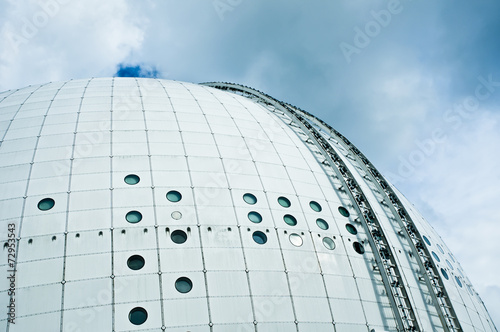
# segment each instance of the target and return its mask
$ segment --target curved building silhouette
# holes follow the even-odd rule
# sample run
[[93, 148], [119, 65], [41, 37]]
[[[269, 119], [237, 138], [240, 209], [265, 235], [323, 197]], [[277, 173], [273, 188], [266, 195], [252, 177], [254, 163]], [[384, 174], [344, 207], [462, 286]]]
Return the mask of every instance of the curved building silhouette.
[[181, 332], [228, 331], [350, 331], [497, 331], [487, 311], [461, 267], [438, 234], [347, 138], [309, 113], [250, 88], [230, 83], [196, 84], [145, 78], [96, 78], [38, 85], [0, 93], [0, 214], [3, 248], [0, 283], [1, 304], [0, 331], [94, 331], [176, 331]]

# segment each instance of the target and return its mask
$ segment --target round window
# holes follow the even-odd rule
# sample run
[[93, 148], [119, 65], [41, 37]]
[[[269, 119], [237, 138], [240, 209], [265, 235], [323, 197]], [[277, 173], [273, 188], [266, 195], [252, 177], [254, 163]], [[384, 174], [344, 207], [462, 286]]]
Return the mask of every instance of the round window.
[[328, 230], [329, 226], [327, 222], [324, 220], [320, 218], [319, 217], [316, 221], [317, 226], [321, 229], [326, 230]]
[[182, 195], [177, 191], [176, 191], [172, 190], [174, 191], [170, 191], [166, 194], [166, 198], [170, 201], [173, 202], [177, 202], [181, 200], [182, 199]]
[[134, 255], [130, 257], [129, 257], [127, 261], [127, 265], [130, 269], [135, 270], [140, 270], [145, 265], [145, 261], [143, 257], [139, 255]]
[[180, 292], [181, 293], [187, 293], [191, 291], [193, 286], [193, 285], [190, 279], [186, 277], [181, 277], [176, 280], [175, 285], [176, 290]]
[[124, 178], [124, 182], [130, 185], [134, 185], [140, 182], [140, 177], [134, 174], [129, 174]]
[[362, 244], [358, 242], [354, 242], [353, 245], [354, 250], [359, 254], [364, 254], [365, 251], [363, 246]]
[[136, 211], [131, 211], [127, 213], [125, 219], [130, 223], [137, 223], [141, 221], [142, 219], [142, 215], [140, 212]]
[[181, 244], [187, 241], [187, 235], [184, 231], [180, 230], [176, 230], [171, 233], [171, 239], [174, 243]]
[[282, 206], [286, 208], [290, 207], [291, 206], [291, 202], [285, 197], [282, 197], [282, 196], [278, 198], [278, 203]]
[[338, 208], [339, 213], [343, 216], [345, 217], [349, 217], [350, 214], [348, 210], [345, 208], [341, 206], [341, 207]]
[[357, 234], [357, 229], [351, 224], [346, 224], [345, 226], [347, 231], [352, 234], [355, 235]]
[[291, 215], [288, 214], [284, 216], [283, 219], [285, 222], [287, 224], [291, 226], [295, 226], [297, 223], [297, 221], [295, 217]]
[[258, 212], [252, 211], [248, 213], [248, 218], [251, 222], [256, 223], [260, 223], [262, 221], [262, 217]]
[[455, 279], [457, 283], [459, 286], [460, 287], [462, 288], [463, 286], [461, 281], [460, 280], [456, 275], [455, 278]]
[[255, 231], [252, 235], [253, 240], [257, 243], [260, 244], [265, 244], [267, 241], [267, 237], [263, 232], [259, 231]]
[[322, 240], [323, 244], [327, 249], [331, 250], [335, 249], [335, 243], [332, 238], [326, 237]]
[[302, 237], [299, 234], [293, 233], [291, 235], [290, 233], [289, 239], [292, 244], [293, 245], [297, 247], [298, 247], [302, 246], [303, 242], [303, 241]]
[[431, 246], [431, 243], [429, 239], [425, 236], [422, 237], [424, 241], [425, 241], [428, 246]]
[[243, 196], [243, 200], [247, 203], [251, 205], [255, 204], [257, 203], [257, 199], [254, 195], [249, 193], [245, 193]]
[[312, 209], [317, 212], [321, 212], [322, 211], [322, 207], [321, 206], [318, 202], [314, 201], [311, 201], [309, 204]]
[[437, 262], [440, 262], [440, 259], [438, 255], [433, 251], [432, 250], [432, 255]]
[[171, 213], [171, 217], [176, 220], [180, 220], [182, 217], [182, 213], [179, 211], [174, 211]]
[[38, 208], [43, 211], [45, 211], [49, 210], [53, 208], [55, 204], [55, 201], [51, 198], [43, 198], [38, 204]]
[[448, 280], [449, 280], [449, 277], [446, 271], [442, 268], [441, 267], [441, 272], [445, 279]]
[[147, 320], [148, 316], [147, 312], [144, 308], [138, 307], [136, 307], [131, 310], [129, 314], [129, 320], [132, 324], [136, 325], [140, 325], [144, 323]]

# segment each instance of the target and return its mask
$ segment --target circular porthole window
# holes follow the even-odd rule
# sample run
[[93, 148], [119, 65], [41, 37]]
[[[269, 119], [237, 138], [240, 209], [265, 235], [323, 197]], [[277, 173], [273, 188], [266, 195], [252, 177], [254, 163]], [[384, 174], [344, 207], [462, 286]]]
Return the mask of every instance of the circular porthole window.
[[345, 217], [349, 217], [350, 214], [348, 210], [345, 208], [341, 206], [338, 209], [339, 213], [343, 216]]
[[171, 190], [173, 191], [169, 191], [166, 195], [167, 200], [169, 200], [171, 202], [178, 202], [182, 199], [182, 195], [177, 191]]
[[248, 213], [248, 218], [251, 222], [256, 223], [260, 223], [262, 221], [262, 217], [258, 212], [252, 211]]
[[249, 193], [245, 193], [243, 196], [243, 200], [248, 204], [253, 205], [257, 203], [257, 199], [253, 194]]
[[331, 250], [335, 249], [335, 243], [332, 238], [326, 237], [322, 240], [324, 246], [329, 250]]
[[454, 270], [454, 268], [452, 264], [450, 263], [451, 262], [446, 259], [446, 262], [450, 269], [453, 270]]
[[134, 185], [140, 182], [140, 177], [134, 174], [129, 174], [124, 178], [124, 182], [130, 185]]
[[191, 291], [193, 286], [193, 285], [190, 279], [186, 277], [181, 277], [176, 280], [175, 285], [176, 290], [180, 292], [181, 293], [187, 293]]
[[282, 206], [286, 208], [290, 207], [291, 206], [291, 202], [285, 197], [282, 196], [278, 198], [278, 203]]
[[429, 239], [425, 236], [422, 237], [424, 241], [425, 241], [428, 246], [431, 246], [431, 243]]
[[321, 229], [324, 230], [328, 230], [329, 226], [327, 222], [324, 220], [320, 218], [319, 217], [316, 221], [317, 226]]
[[267, 237], [263, 232], [259, 231], [255, 231], [252, 235], [253, 240], [257, 243], [260, 244], [265, 244], [267, 241]]
[[45, 211], [49, 210], [53, 208], [55, 204], [55, 201], [51, 198], [43, 198], [38, 204], [38, 208], [43, 211]]
[[302, 246], [303, 242], [303, 241], [302, 237], [299, 234], [293, 233], [291, 235], [290, 233], [289, 239], [292, 244], [293, 245], [297, 247], [298, 247]]
[[295, 226], [297, 223], [297, 221], [295, 217], [291, 215], [288, 214], [284, 216], [283, 219], [285, 222], [287, 224], [291, 226]]
[[171, 239], [174, 243], [179, 244], [185, 243], [187, 239], [187, 235], [184, 231], [180, 230], [176, 230], [171, 233]]
[[322, 210], [322, 208], [320, 204], [319, 203], [315, 201], [311, 201], [309, 204], [312, 209], [313, 210], [317, 212], [321, 212]]
[[439, 261], [440, 263], [440, 259], [438, 255], [433, 251], [432, 250], [432, 255], [438, 263]]
[[363, 246], [362, 244], [358, 242], [354, 242], [353, 245], [354, 250], [359, 254], [364, 254], [365, 251]]
[[171, 217], [175, 220], [180, 220], [182, 217], [182, 213], [179, 211], [174, 211], [171, 213]]
[[455, 278], [455, 279], [457, 283], [459, 286], [460, 287], [462, 288], [463, 286], [461, 281], [460, 280], [456, 275]]
[[145, 261], [143, 257], [139, 255], [134, 255], [130, 257], [129, 257], [127, 261], [127, 265], [130, 269], [135, 270], [139, 270], [144, 267], [145, 263]]
[[446, 280], [449, 280], [449, 277], [446, 271], [442, 268], [441, 267], [441, 272], [443, 276]]
[[140, 325], [144, 323], [147, 320], [148, 316], [147, 312], [144, 308], [138, 307], [136, 307], [131, 310], [129, 314], [129, 320], [132, 324], [136, 325]]
[[352, 234], [355, 235], [357, 234], [357, 229], [351, 224], [346, 224], [345, 226], [347, 231]]
[[136, 211], [131, 211], [127, 213], [125, 219], [130, 223], [137, 223], [141, 221], [142, 219], [142, 215], [140, 212]]
[[437, 246], [440, 252], [443, 254], [445, 253], [442, 247], [438, 244], [437, 245]]

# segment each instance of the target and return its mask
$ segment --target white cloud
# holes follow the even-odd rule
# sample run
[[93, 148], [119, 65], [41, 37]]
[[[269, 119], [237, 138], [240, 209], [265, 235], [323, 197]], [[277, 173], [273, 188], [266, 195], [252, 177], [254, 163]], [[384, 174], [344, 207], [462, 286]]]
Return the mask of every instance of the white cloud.
[[95, 0], [87, 0], [83, 2], [72, 0], [40, 0], [42, 1], [17, 2], [6, 9], [1, 29], [0, 50], [0, 90], [51, 80], [58, 80], [77, 77], [100, 76], [104, 72], [110, 75], [109, 69], [130, 56], [131, 52], [138, 51], [142, 44], [148, 20], [132, 9], [126, 0], [103, 1]]

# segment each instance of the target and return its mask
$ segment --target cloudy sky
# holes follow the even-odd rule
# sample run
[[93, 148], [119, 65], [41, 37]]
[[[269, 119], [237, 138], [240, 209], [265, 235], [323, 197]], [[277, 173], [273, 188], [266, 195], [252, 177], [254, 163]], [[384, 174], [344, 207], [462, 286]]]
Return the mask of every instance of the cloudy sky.
[[0, 2], [0, 91], [51, 81], [116, 75], [120, 68], [132, 67], [135, 73], [191, 82], [230, 81], [254, 87], [315, 114], [344, 134], [368, 156], [418, 208], [443, 238], [459, 260], [494, 318], [496, 325], [500, 327], [500, 212], [500, 37], [500, 2], [496, 0], [384, 0], [299, 1], [295, 0], [185, 0], [181, 1], [71, 0], [5, 1]]

